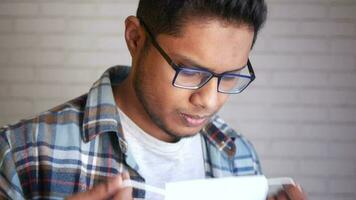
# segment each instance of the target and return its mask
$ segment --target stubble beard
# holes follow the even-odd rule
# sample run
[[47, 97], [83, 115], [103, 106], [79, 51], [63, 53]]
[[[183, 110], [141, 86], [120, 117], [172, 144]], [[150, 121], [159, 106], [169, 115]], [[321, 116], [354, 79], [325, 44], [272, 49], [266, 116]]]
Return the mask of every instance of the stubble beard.
[[145, 75], [144, 71], [144, 67], [141, 61], [141, 60], [137, 63], [139, 63], [138, 68], [134, 77], [134, 88], [136, 95], [144, 110], [148, 115], [154, 124], [162, 130], [168, 135], [172, 137], [174, 141], [178, 141], [183, 138], [186, 138], [194, 136], [195, 134], [185, 136], [174, 131], [168, 128], [167, 126], [159, 116], [155, 113], [153, 109], [154, 105], [153, 106], [148, 103], [147, 99], [148, 99], [150, 95], [149, 92], [151, 91], [146, 90], [144, 86]]

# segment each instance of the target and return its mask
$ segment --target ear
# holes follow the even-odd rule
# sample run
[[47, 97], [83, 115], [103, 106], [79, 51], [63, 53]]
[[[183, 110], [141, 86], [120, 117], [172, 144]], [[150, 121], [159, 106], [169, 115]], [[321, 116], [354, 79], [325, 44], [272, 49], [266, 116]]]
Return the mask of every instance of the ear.
[[145, 34], [142, 28], [141, 28], [139, 19], [133, 16], [130, 16], [126, 18], [125, 23], [125, 38], [127, 45], [128, 48], [132, 57], [134, 58], [138, 53], [141, 49], [143, 47], [145, 38]]

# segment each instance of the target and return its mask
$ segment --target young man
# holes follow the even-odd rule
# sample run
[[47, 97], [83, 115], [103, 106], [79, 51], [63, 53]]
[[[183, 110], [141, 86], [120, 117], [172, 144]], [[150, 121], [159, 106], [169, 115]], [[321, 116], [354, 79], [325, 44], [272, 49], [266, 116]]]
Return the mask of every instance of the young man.
[[[95, 83], [87, 94], [42, 114], [35, 118], [2, 128], [0, 136], [1, 159], [0, 195], [10, 199], [22, 199], [43, 198], [54, 199], [67, 197], [69, 199], [161, 199], [163, 198], [147, 191], [121, 187], [122, 181], [128, 178], [158, 187], [164, 187], [165, 182], [216, 177], [262, 174], [260, 164], [252, 145], [243, 137], [227, 126], [216, 114], [231, 95], [240, 93], [254, 80], [255, 76], [248, 56], [266, 16], [266, 6], [263, 0], [188, 0], [184, 1], [158, 0], [140, 0], [137, 17], [131, 16], [125, 20], [125, 37], [132, 59], [132, 68], [118, 66], [111, 68]], [[304, 199], [303, 194], [295, 187], [289, 186], [272, 199]]]

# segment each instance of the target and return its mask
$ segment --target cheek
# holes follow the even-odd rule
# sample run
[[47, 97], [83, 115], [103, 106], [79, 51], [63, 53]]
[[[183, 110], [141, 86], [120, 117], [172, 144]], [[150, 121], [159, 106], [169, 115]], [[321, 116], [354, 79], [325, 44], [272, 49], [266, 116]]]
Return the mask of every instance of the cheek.
[[218, 98], [218, 103], [217, 110], [220, 110], [223, 105], [228, 101], [229, 97], [229, 95], [225, 94], [219, 94], [220, 96]]
[[172, 84], [172, 79], [169, 75], [164, 75], [160, 72], [145, 77], [141, 84], [144, 92], [145, 93], [145, 97], [148, 102], [151, 106], [159, 115], [168, 113], [175, 109], [175, 104], [178, 104], [178, 102], [181, 102], [182, 98], [179, 94], [179, 91], [177, 94], [176, 88]]

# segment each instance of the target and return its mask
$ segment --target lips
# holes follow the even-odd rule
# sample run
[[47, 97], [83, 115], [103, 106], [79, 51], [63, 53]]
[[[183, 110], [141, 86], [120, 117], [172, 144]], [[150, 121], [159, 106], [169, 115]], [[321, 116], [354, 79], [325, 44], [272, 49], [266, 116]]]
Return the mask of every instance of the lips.
[[181, 115], [185, 123], [190, 127], [196, 127], [200, 126], [204, 124], [208, 118], [209, 117], [205, 116], [201, 117], [196, 115], [192, 115], [181, 113]]

